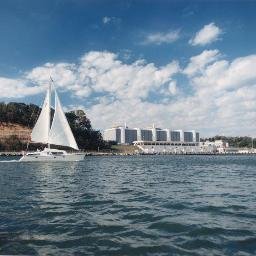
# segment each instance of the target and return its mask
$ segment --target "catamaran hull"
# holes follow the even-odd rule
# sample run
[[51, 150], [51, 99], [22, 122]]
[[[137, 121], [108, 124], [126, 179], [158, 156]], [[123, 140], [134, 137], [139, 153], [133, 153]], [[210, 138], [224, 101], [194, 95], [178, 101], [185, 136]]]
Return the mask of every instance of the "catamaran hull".
[[55, 162], [60, 161], [58, 162], [69, 161], [83, 161], [85, 155], [83, 154], [66, 154], [68, 155], [54, 156], [42, 156], [38, 155], [38, 156], [29, 155], [25, 155], [18, 161], [23, 162]]

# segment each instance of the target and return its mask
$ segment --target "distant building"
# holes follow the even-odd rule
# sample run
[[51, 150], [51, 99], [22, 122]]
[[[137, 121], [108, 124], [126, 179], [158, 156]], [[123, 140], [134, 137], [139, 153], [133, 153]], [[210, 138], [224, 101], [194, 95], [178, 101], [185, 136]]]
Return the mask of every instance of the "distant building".
[[217, 148], [228, 148], [229, 147], [229, 143], [223, 140], [215, 140], [214, 143], [215, 144]]
[[156, 128], [153, 124], [153, 127], [145, 129], [139, 128], [129, 128], [125, 126], [114, 127], [109, 129], [104, 130], [103, 137], [104, 141], [114, 141], [120, 144], [132, 144], [135, 142], [170, 142], [191, 143], [198, 144], [200, 140], [199, 133], [193, 130], [191, 131], [175, 130]]
[[218, 140], [212, 141], [206, 140], [208, 141], [202, 142], [201, 141], [200, 145], [202, 152], [217, 153], [226, 153], [231, 151], [235, 149], [233, 149], [229, 148], [229, 143], [222, 140]]
[[171, 141], [181, 141], [180, 132], [181, 131], [172, 131], [170, 132], [171, 136], [170, 137]]
[[119, 144], [121, 144], [121, 129], [119, 128], [112, 128], [104, 130], [103, 135], [103, 139], [106, 141], [114, 141], [118, 143]]
[[141, 132], [141, 138], [137, 138], [136, 140], [147, 141], [152, 141], [153, 139], [153, 135], [152, 130], [142, 129]]
[[121, 143], [124, 144], [132, 144], [133, 142], [133, 141], [137, 140], [137, 131], [136, 129], [122, 128], [121, 131]]

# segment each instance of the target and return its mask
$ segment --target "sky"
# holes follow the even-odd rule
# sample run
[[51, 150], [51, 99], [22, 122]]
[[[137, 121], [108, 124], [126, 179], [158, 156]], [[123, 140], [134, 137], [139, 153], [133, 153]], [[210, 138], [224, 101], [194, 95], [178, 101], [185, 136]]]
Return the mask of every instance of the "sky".
[[94, 128], [99, 130], [126, 123], [130, 127], [150, 127], [153, 123], [158, 127], [171, 129], [198, 130], [202, 137], [218, 135], [235, 136], [256, 136], [256, 15], [256, 1], [197, 1], [139, 0], [135, 1], [59, 0], [2, 0], [0, 4], [0, 101], [33, 103], [41, 105], [51, 76], [58, 91], [65, 110], [84, 109]]

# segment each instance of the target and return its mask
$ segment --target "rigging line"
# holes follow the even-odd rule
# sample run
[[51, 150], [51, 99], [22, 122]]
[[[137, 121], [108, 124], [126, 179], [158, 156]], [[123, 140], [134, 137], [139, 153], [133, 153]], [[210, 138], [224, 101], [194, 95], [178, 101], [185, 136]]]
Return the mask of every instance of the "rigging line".
[[[50, 82], [49, 86], [48, 91], [49, 89], [49, 111], [48, 115], [49, 119], [48, 134], [47, 143], [49, 151], [50, 149], [50, 145], [49, 138], [51, 127], [51, 103], [52, 87]], [[51, 75], [50, 77], [51, 81], [52, 81]]]

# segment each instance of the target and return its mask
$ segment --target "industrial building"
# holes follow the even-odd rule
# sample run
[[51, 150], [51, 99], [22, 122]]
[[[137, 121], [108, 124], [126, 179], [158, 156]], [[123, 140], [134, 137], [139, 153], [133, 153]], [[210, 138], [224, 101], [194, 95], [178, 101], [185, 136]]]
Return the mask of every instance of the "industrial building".
[[147, 154], [156, 153], [186, 153], [199, 152], [200, 148], [199, 144], [200, 138], [199, 133], [194, 130], [191, 131], [175, 130], [156, 128], [153, 124], [153, 127], [145, 129], [139, 128], [129, 128], [125, 125], [104, 130], [103, 137], [105, 141], [114, 141], [119, 144], [125, 145], [129, 145], [133, 144], [137, 146], [141, 151]]
[[114, 141], [120, 144], [132, 144], [136, 142], [172, 142], [189, 143], [198, 144], [200, 140], [199, 133], [194, 130], [190, 131], [164, 129], [154, 127], [146, 129], [136, 128], [129, 128], [126, 126], [119, 126], [121, 127], [116, 127], [104, 130], [103, 137], [105, 141]]
[[200, 142], [200, 134], [194, 130], [188, 131], [178, 130], [164, 129], [156, 128], [153, 124], [153, 127], [145, 129], [139, 128], [129, 128], [125, 125], [107, 129], [103, 132], [103, 137], [105, 141], [114, 141], [119, 144], [126, 145], [135, 145], [139, 149], [141, 153], [148, 154], [247, 154], [252, 153], [256, 154], [256, 149], [241, 148], [237, 148], [229, 147], [229, 144], [223, 140], [207, 141]]

